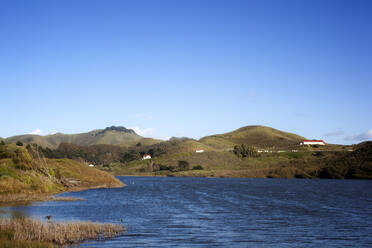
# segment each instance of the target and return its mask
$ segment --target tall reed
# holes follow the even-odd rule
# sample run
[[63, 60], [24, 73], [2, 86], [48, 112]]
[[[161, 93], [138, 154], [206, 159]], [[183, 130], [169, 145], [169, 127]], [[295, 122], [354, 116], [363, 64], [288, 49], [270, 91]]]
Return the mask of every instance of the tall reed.
[[91, 222], [61, 222], [47, 221], [47, 222], [29, 218], [15, 218], [11, 219], [5, 218], [0, 218], [0, 232], [9, 231], [12, 235], [11, 240], [33, 241], [44, 242], [52, 242], [58, 245], [72, 244], [81, 242], [85, 240], [102, 239], [112, 238], [125, 232], [125, 226], [114, 224], [103, 224]]

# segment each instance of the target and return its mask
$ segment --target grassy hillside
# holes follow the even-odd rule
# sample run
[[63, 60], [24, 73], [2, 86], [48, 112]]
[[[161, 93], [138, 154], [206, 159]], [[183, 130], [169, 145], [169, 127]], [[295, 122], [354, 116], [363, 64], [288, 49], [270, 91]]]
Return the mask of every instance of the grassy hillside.
[[[140, 139], [128, 140], [124, 143], [119, 144], [119, 146], [123, 147], [130, 148], [138, 146], [149, 146], [160, 143], [163, 140], [159, 140], [151, 138], [143, 138], [143, 137]], [[118, 145], [116, 144], [111, 144], [114, 145]]]
[[274, 147], [285, 147], [300, 143], [301, 140], [306, 139], [298, 135], [286, 132], [281, 131], [273, 128], [262, 126], [247, 126], [228, 133], [209, 136], [200, 139], [200, 142], [206, 145], [219, 149], [230, 149], [236, 144], [245, 144], [254, 146], [258, 148]]
[[57, 148], [61, 143], [68, 143], [86, 146], [100, 144], [123, 145], [134, 145], [139, 142], [143, 142], [145, 144], [153, 144], [159, 142], [159, 141], [152, 139], [144, 138], [136, 134], [133, 130], [122, 127], [117, 127], [113, 126], [105, 129], [100, 129], [85, 133], [73, 134], [65, 134], [59, 133], [51, 135], [44, 136], [34, 135], [24, 135], [14, 136], [6, 139], [6, 142], [9, 143], [20, 141], [26, 144], [30, 144], [34, 143], [44, 147], [47, 147], [53, 149]]
[[0, 201], [8, 201], [10, 198], [14, 198], [14, 194], [40, 194], [45, 193], [49, 194], [72, 190], [78, 190], [96, 187], [117, 187], [124, 185], [111, 175], [91, 167], [86, 164], [77, 161], [66, 159], [48, 159], [44, 158], [31, 146], [17, 146], [14, 144], [4, 145], [0, 144]]
[[210, 151], [215, 149], [198, 141], [191, 139], [183, 139], [181, 140], [175, 139], [172, 140], [163, 142], [156, 144], [152, 146], [153, 148], [158, 147], [162, 147], [164, 151], [168, 154], [171, 154], [183, 152], [194, 152], [197, 150], [201, 150]]
[[[294, 154], [288, 153], [264, 154], [254, 157], [240, 158], [230, 151], [211, 151], [203, 153], [185, 152], [157, 157], [151, 161], [147, 160], [141, 160], [133, 161], [127, 164], [122, 164], [116, 163], [109, 166], [101, 167], [101, 169], [106, 170], [116, 175], [148, 175], [171, 176], [187, 176], [210, 177], [247, 177], [256, 178], [277, 177], [292, 178], [298, 175], [303, 174], [310, 178], [309, 173], [318, 170], [320, 165], [316, 164], [317, 158], [310, 153], [303, 152]], [[187, 161], [189, 169], [185, 170], [179, 168], [180, 161]], [[306, 161], [305, 165], [302, 161]]]
[[296, 152], [289, 152], [263, 153], [248, 157], [239, 157], [231, 151], [208, 151], [203, 153], [187, 152], [183, 152], [171, 154], [166, 154], [156, 157], [151, 160], [136, 160], [126, 164], [115, 163], [101, 167], [102, 170], [108, 171], [116, 175], [146, 175], [169, 176], [189, 176], [212, 177], [231, 177], [286, 178], [329, 178], [372, 179], [372, 142], [366, 142], [356, 146], [352, 149], [348, 148], [331, 151], [326, 151], [321, 147], [304, 147]]

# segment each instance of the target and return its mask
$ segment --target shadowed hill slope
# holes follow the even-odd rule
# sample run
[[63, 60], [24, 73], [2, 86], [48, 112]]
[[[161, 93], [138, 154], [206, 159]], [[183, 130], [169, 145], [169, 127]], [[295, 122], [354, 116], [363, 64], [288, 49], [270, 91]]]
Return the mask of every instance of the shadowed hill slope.
[[366, 141], [368, 142], [363, 142], [354, 146], [355, 150], [349, 153], [345, 153], [340, 155], [327, 158], [323, 161], [319, 163], [324, 165], [320, 173], [320, 177], [325, 178], [336, 178], [361, 179], [372, 179], [372, 141]]
[[51, 135], [44, 136], [34, 135], [26, 135], [14, 136], [6, 139], [6, 142], [9, 143], [20, 141], [27, 144], [35, 143], [41, 146], [50, 148], [54, 149], [58, 147], [62, 143], [69, 143], [84, 146], [94, 145], [99, 144], [122, 145], [134, 145], [139, 142], [150, 145], [159, 142], [158, 140], [148, 138], [144, 138], [135, 133], [132, 129], [128, 129], [124, 127], [117, 127], [113, 126], [105, 129], [100, 129], [85, 133], [73, 134], [65, 134], [59, 133]]
[[246, 126], [231, 132], [204, 137], [200, 139], [200, 142], [204, 144], [216, 148], [221, 149], [225, 149], [232, 148], [236, 144], [245, 144], [254, 146], [260, 148], [276, 146], [277, 147], [284, 147], [293, 145], [298, 143], [305, 138], [301, 136], [294, 134], [286, 132], [281, 131], [273, 128], [262, 126]]

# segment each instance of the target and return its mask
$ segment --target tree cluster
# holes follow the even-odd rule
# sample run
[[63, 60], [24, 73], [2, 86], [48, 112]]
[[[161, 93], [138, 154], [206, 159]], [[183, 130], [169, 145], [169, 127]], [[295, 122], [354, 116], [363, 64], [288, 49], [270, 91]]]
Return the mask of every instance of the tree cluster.
[[128, 163], [132, 161], [141, 159], [144, 154], [150, 154], [152, 158], [159, 156], [167, 152], [160, 146], [135, 146], [128, 148], [115, 145], [107, 145], [103, 144], [88, 146], [81, 146], [73, 144], [67, 143], [61, 143], [57, 149], [54, 149], [38, 147], [39, 151], [46, 157], [51, 158], [59, 158], [80, 159], [91, 163], [98, 164], [109, 164], [115, 162]]
[[257, 157], [258, 155], [257, 151], [255, 147], [243, 144], [241, 145], [235, 145], [233, 151], [235, 155], [242, 158], [249, 157]]

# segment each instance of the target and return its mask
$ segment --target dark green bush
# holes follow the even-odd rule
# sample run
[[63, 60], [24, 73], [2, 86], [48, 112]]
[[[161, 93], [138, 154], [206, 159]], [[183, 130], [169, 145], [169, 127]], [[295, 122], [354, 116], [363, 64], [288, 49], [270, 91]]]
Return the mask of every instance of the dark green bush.
[[201, 165], [197, 165], [193, 167], [192, 170], [204, 170], [204, 169]]
[[181, 171], [189, 170], [190, 168], [189, 163], [187, 161], [181, 160], [179, 161], [178, 162], [178, 169]]
[[12, 154], [7, 150], [5, 146], [0, 146], [0, 159], [5, 158], [11, 158], [12, 156]]
[[169, 167], [165, 165], [161, 165], [161, 163], [159, 166], [159, 170], [169, 170]]
[[313, 153], [312, 154], [312, 155], [317, 157], [324, 156], [324, 153], [320, 151], [318, 151]]

